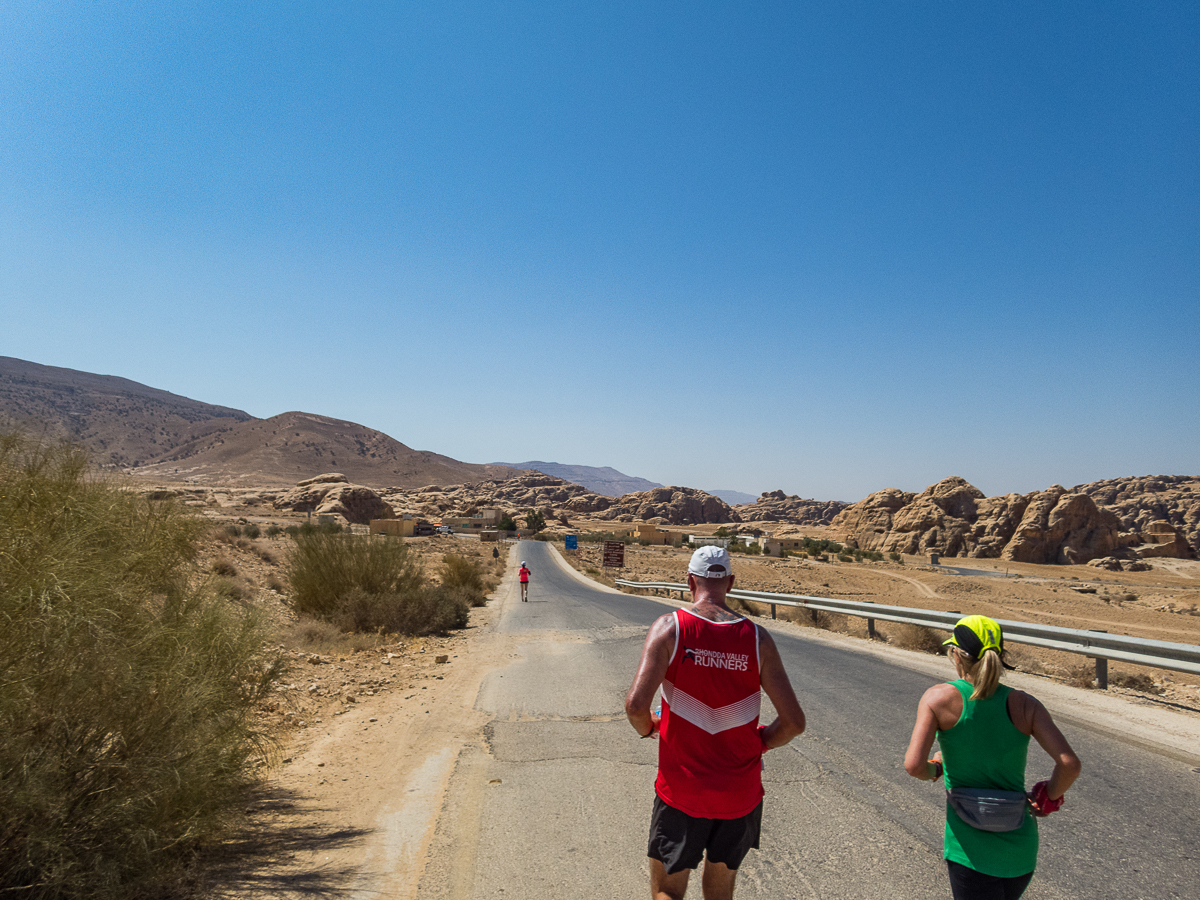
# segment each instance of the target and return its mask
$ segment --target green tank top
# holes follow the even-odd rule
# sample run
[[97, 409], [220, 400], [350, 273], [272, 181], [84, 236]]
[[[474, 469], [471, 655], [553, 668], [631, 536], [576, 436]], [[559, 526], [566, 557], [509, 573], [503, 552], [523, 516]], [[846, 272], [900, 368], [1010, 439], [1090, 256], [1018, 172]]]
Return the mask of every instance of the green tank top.
[[[945, 785], [947, 789], [955, 787], [992, 788], [1025, 792], [1025, 771], [1030, 737], [1020, 732], [1008, 717], [1007, 704], [1010, 688], [1001, 684], [990, 698], [971, 701], [969, 697], [975, 688], [965, 679], [951, 682], [963, 697], [963, 713], [951, 729], [939, 732], [938, 737], [943, 756]], [[947, 802], [944, 853], [946, 859], [995, 877], [1014, 877], [1034, 872], [1038, 849], [1038, 832], [1036, 820], [1027, 810], [1023, 826], [1011, 832], [1000, 833], [980, 831], [963, 822]]]

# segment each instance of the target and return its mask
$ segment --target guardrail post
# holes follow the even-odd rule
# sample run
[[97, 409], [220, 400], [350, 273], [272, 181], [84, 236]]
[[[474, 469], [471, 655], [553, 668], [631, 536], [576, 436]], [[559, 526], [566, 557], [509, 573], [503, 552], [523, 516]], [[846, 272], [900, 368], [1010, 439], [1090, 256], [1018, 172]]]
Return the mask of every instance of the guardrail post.
[[[1108, 684], [1108, 659], [1094, 656], [1097, 688], [1101, 690], [1107, 690]], [[1108, 633], [1107, 630], [1089, 629], [1098, 633]]]
[[[875, 619], [870, 617], [866, 619], [868, 639], [874, 640], [878, 638], [878, 636], [875, 630]], [[874, 601], [863, 601], [867, 603], [874, 603]]]
[[777, 617], [777, 605], [773, 603], [770, 604], [771, 608], [771, 617], [774, 621]]

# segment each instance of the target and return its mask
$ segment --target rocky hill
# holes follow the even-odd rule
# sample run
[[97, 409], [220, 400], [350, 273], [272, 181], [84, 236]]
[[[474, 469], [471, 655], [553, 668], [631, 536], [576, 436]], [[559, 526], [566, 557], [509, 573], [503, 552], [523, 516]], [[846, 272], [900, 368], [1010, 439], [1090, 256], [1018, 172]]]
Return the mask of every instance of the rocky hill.
[[289, 412], [263, 420], [239, 410], [206, 404], [120, 378], [46, 366], [0, 356], [0, 417], [37, 432], [71, 439], [85, 446], [99, 465], [121, 468], [136, 476], [155, 480], [289, 486], [320, 473], [337, 470], [355, 483], [378, 488], [390, 486], [413, 487], [434, 483], [448, 484], [510, 477], [518, 471], [504, 466], [468, 464], [440, 454], [415, 450], [376, 430], [358, 424], [302, 412]]
[[1156, 522], [1167, 522], [1183, 533], [1191, 550], [1200, 556], [1200, 476], [1145, 476], [1104, 480], [1073, 487], [1072, 492], [1089, 495], [1099, 506], [1112, 511], [1119, 519], [1123, 530], [1129, 532], [1153, 533], [1156, 528], [1161, 532], [1161, 525], [1155, 526]]
[[344, 474], [352, 483], [374, 487], [413, 487], [434, 482], [457, 483], [484, 478], [502, 478], [516, 474], [515, 470], [495, 466], [464, 463], [433, 452], [414, 450], [383, 433], [355, 423], [302, 412], [287, 412], [262, 421], [258, 419], [215, 428], [134, 470], [141, 477], [269, 484], [292, 484], [318, 473], [336, 471]]
[[548, 520], [568, 522], [573, 515], [593, 515], [609, 508], [614, 500], [562, 479], [540, 473], [525, 473], [506, 480], [492, 480], [456, 485], [429, 485], [413, 490], [387, 489], [381, 494], [398, 514], [407, 513], [426, 518], [433, 518], [474, 515], [482, 509], [495, 508], [516, 518], [532, 508], [542, 512]]
[[[918, 494], [889, 489], [877, 492], [837, 514], [830, 525], [844, 533], [846, 541], [863, 549], [907, 553], [937, 552], [943, 555], [1009, 559], [1022, 562], [1079, 564], [1095, 560], [1171, 555], [1194, 557], [1198, 536], [1194, 525], [1200, 497], [1192, 478], [1173, 482], [1172, 503], [1155, 507], [1123, 479], [1096, 492], [1110, 502], [1121, 496], [1128, 505], [1125, 520], [1107, 503], [1099, 505], [1086, 484], [1070, 491], [1057, 484], [1044, 491], [988, 498], [960, 477], [949, 477]], [[1168, 517], [1139, 525], [1135, 509], [1147, 518], [1159, 509]], [[1190, 533], [1183, 530], [1189, 520], [1192, 524]]]
[[532, 470], [579, 485], [594, 493], [610, 497], [617, 497], [633, 492], [640, 492], [663, 486], [643, 478], [626, 475], [610, 467], [596, 467], [539, 461], [529, 461], [520, 463], [498, 463], [494, 465], [505, 466], [517, 470]]
[[688, 525], [712, 523], [736, 523], [741, 521], [739, 515], [723, 500], [697, 489], [675, 486], [667, 486], [623, 496], [597, 517], [608, 520], [626, 522], [640, 521], [657, 524]]
[[772, 522], [812, 526], [829, 525], [837, 514], [847, 507], [846, 503], [839, 501], [821, 501], [801, 498], [796, 495], [785, 495], [782, 490], [762, 493], [754, 503], [737, 505], [733, 508], [743, 522]]
[[549, 520], [567, 524], [580, 517], [610, 521], [682, 525], [738, 522], [737, 514], [720, 499], [695, 489], [679, 487], [663, 487], [614, 499], [587, 490], [581, 486], [558, 478], [538, 473], [520, 475], [504, 481], [490, 481], [451, 486], [430, 485], [416, 490], [385, 490], [382, 495], [398, 514], [407, 512], [426, 517], [472, 515], [484, 508], [496, 508], [505, 513], [520, 515], [530, 509], [540, 510]]
[[196, 401], [119, 377], [93, 374], [34, 363], [8, 357], [0, 357], [0, 418], [37, 433], [72, 440], [89, 449], [98, 464], [117, 467], [133, 467], [163, 454], [213, 429], [250, 421], [254, 418], [243, 411]]

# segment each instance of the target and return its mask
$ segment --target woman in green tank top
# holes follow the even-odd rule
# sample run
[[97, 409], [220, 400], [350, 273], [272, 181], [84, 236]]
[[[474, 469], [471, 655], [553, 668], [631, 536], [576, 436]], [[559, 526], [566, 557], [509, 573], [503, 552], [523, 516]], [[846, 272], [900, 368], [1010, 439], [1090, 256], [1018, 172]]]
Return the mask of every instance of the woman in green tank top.
[[[947, 801], [944, 851], [954, 900], [1018, 900], [1031, 880], [1036, 864], [1039, 838], [1035, 817], [1043, 817], [1061, 807], [1064, 793], [1080, 774], [1081, 763], [1043, 705], [1030, 695], [999, 684], [1004, 652], [1001, 628], [993, 619], [976, 615], [960, 619], [946, 644], [959, 680], [932, 687], [923, 695], [905, 759], [905, 768], [914, 778], [935, 781], [944, 774], [946, 788], [975, 788], [1024, 793], [1027, 750], [1031, 736], [1055, 762], [1050, 779], [1039, 783], [1028, 793], [1027, 809], [1016, 828], [1004, 831], [981, 830], [968, 823]], [[935, 737], [942, 748], [932, 759], [928, 758]]]

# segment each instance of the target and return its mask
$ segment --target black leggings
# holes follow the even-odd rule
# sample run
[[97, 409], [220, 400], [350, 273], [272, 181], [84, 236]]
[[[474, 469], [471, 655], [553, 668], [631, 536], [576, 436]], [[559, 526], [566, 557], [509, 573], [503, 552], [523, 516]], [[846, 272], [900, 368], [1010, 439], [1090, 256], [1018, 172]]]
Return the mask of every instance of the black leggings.
[[1027, 888], [1033, 876], [1033, 872], [1020, 876], [1006, 878], [987, 875], [955, 862], [947, 860], [951, 889], [954, 900], [1018, 900]]

